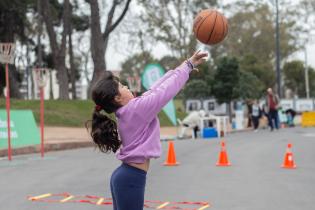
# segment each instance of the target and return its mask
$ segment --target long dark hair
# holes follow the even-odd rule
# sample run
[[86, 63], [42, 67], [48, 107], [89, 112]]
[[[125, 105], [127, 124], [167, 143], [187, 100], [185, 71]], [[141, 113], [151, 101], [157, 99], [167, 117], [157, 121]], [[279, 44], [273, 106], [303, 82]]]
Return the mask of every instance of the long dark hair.
[[95, 103], [95, 107], [92, 116], [92, 120], [86, 122], [86, 127], [88, 130], [88, 123], [91, 122], [91, 129], [90, 134], [95, 144], [100, 150], [100, 151], [105, 153], [113, 151], [115, 153], [119, 148], [121, 144], [118, 133], [117, 128], [117, 123], [107, 115], [116, 111], [119, 107], [121, 106], [114, 101], [115, 96], [119, 95], [119, 79], [110, 72], [106, 70], [95, 84], [92, 89], [92, 99]]

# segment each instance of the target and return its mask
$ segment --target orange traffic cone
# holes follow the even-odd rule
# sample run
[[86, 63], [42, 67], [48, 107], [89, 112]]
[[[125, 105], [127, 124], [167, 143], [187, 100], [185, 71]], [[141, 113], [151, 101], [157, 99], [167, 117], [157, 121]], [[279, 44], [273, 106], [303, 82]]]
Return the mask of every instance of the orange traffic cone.
[[296, 168], [296, 166], [293, 159], [293, 154], [291, 150], [292, 146], [293, 145], [289, 143], [287, 147], [285, 157], [284, 156], [284, 161], [282, 167], [285, 168], [292, 169]]
[[221, 150], [219, 155], [219, 159], [216, 165], [219, 166], [229, 166], [231, 165], [229, 161], [228, 162], [228, 157], [225, 146], [225, 142], [223, 140], [221, 143]]
[[165, 163], [163, 164], [166, 166], [175, 166], [180, 164], [176, 161], [176, 156], [173, 142], [171, 141], [170, 140], [169, 145], [167, 159]]

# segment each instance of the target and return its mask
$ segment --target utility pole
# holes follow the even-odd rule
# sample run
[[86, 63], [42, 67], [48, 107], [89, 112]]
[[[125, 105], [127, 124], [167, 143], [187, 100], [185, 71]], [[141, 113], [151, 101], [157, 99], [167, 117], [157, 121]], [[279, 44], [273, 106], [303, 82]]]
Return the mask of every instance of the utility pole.
[[281, 80], [280, 63], [280, 41], [279, 24], [279, 15], [278, 0], [275, 0], [276, 5], [276, 69], [277, 87], [277, 91], [280, 98], [282, 97], [281, 86]]
[[307, 59], [307, 50], [306, 46], [304, 46], [305, 60], [305, 82], [306, 98], [308, 99], [310, 98], [310, 94], [309, 83], [309, 79]]

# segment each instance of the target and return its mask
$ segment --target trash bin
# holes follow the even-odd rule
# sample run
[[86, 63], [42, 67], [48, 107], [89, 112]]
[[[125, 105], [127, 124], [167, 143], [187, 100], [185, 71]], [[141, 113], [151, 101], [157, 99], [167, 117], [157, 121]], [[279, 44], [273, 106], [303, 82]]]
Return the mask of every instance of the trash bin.
[[218, 134], [216, 129], [215, 128], [207, 127], [209, 128], [204, 128], [202, 133], [202, 137], [205, 138], [214, 138], [218, 137]]

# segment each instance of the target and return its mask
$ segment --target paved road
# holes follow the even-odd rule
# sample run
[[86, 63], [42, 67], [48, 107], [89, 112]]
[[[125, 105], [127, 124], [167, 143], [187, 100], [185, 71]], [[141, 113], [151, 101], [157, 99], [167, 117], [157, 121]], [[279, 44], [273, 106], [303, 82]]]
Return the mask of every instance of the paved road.
[[[274, 132], [265, 131], [240, 133], [232, 134], [226, 138], [228, 155], [233, 166], [222, 168], [215, 166], [219, 151], [219, 140], [183, 140], [174, 142], [177, 158], [181, 164], [177, 167], [165, 167], [161, 165], [164, 161], [168, 143], [163, 143], [163, 156], [159, 159], [152, 161], [151, 168], [148, 175], [146, 191], [146, 200], [177, 201], [206, 201], [211, 203], [211, 207], [206, 209], [227, 210], [307, 210], [314, 209], [315, 193], [315, 128], [304, 129], [300, 128], [284, 129]], [[27, 200], [27, 196], [34, 196], [49, 193], [56, 194], [66, 192], [76, 195], [92, 195], [106, 197], [110, 197], [109, 184], [110, 173], [120, 164], [112, 155], [104, 155], [90, 148], [55, 152], [49, 152], [44, 160], [40, 160], [36, 154], [14, 157], [14, 161], [10, 163], [5, 159], [0, 159], [0, 210], [68, 210], [72, 209], [81, 210], [113, 209], [108, 205], [98, 206], [86, 203], [58, 203], [32, 202]], [[280, 167], [283, 161], [286, 146], [289, 141], [293, 144], [294, 159], [298, 167], [294, 170], [287, 170]], [[63, 199], [60, 197], [50, 197], [59, 200]]]

